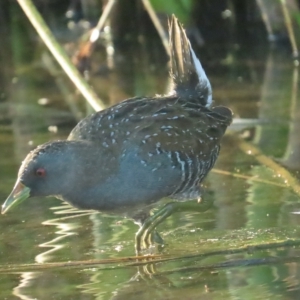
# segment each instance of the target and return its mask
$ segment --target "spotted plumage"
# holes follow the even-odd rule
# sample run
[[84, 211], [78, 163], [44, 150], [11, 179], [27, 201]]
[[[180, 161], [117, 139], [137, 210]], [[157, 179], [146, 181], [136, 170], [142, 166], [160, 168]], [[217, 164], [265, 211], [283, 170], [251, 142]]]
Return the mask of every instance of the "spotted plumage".
[[104, 111], [96, 112], [79, 123], [70, 134], [68, 140], [87, 140], [97, 144], [99, 148], [109, 148], [116, 144], [114, 151], [117, 157], [122, 157], [130, 149], [138, 149], [138, 153], [142, 167], [152, 166], [152, 172], [151, 176], [155, 176], [155, 172], [165, 171], [167, 173], [175, 169], [180, 172], [180, 177], [173, 186], [164, 197], [171, 196], [178, 199], [188, 199], [200, 197], [199, 184], [214, 164], [219, 152], [221, 138], [231, 121], [231, 117], [227, 108], [221, 107], [210, 109], [196, 102], [190, 102], [179, 96], [172, 96], [163, 98], [136, 98], [127, 100]]

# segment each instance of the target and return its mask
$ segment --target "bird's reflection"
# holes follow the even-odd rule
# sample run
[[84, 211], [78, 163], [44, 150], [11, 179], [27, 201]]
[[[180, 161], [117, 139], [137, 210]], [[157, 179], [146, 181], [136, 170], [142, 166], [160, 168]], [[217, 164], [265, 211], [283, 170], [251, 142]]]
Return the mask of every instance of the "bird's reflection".
[[32, 300], [37, 299], [34, 297], [25, 295], [26, 292], [25, 292], [28, 287], [32, 285], [32, 284], [39, 275], [39, 272], [25, 272], [21, 274], [21, 276], [19, 284], [14, 288], [13, 289], [12, 294], [20, 299], [25, 300]]
[[58, 236], [53, 239], [49, 241], [39, 245], [42, 249], [43, 248], [49, 249], [35, 257], [35, 261], [38, 263], [44, 263], [49, 261], [52, 259], [54, 252], [55, 252], [65, 247], [65, 239], [69, 236], [76, 234], [75, 230], [78, 226], [78, 223], [75, 221], [71, 223], [65, 221], [92, 214], [94, 213], [90, 211], [78, 210], [66, 204], [60, 206], [51, 208], [53, 209], [55, 214], [60, 215], [68, 215], [63, 217], [53, 219], [45, 221], [41, 224], [48, 226], [54, 226], [59, 230], [55, 232]]

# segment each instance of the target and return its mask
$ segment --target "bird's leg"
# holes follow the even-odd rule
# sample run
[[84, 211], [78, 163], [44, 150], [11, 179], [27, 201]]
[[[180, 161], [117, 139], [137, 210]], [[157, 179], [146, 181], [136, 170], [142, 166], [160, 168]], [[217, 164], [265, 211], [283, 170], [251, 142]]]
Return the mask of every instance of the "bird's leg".
[[148, 236], [150, 237], [149, 244], [157, 243], [156, 244], [162, 245], [164, 244], [164, 240], [163, 239], [157, 231], [157, 230], [154, 229], [151, 235]]
[[151, 245], [153, 241], [163, 244], [163, 240], [159, 235], [154, 229], [169, 216], [172, 214], [177, 203], [178, 202], [172, 202], [165, 205], [165, 206], [155, 213], [147, 218], [143, 223], [136, 235], [136, 252], [138, 253], [140, 252], [142, 248], [147, 248]]
[[179, 203], [177, 202], [169, 202], [171, 203], [167, 203], [164, 207], [154, 214], [155, 218], [154, 218], [149, 226], [145, 229], [144, 236], [144, 240], [147, 247], [151, 246], [152, 241], [157, 242], [155, 239], [157, 238], [161, 240], [162, 241], [158, 244], [164, 244], [163, 240], [155, 229], [160, 223], [161, 223], [175, 211]]
[[141, 250], [147, 248], [154, 242], [159, 244], [163, 244], [163, 240], [160, 236], [155, 229], [162, 222], [169, 216], [173, 213], [177, 211], [192, 211], [203, 212], [209, 209], [213, 205], [213, 201], [208, 200], [198, 199], [198, 201], [174, 202], [167, 203], [167, 204], [155, 213], [147, 218], [143, 221], [141, 226], [136, 235], [136, 251], [138, 255]]

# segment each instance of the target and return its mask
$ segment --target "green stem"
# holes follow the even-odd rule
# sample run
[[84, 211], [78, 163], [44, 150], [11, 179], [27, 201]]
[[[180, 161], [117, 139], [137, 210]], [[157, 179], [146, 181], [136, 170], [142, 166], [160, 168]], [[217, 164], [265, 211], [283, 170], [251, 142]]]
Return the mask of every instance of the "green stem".
[[290, 16], [290, 14], [287, 8], [286, 0], [281, 0], [282, 12], [283, 12], [284, 20], [288, 33], [293, 53], [293, 56], [295, 59], [298, 58], [299, 54], [297, 45], [295, 35], [293, 28], [292, 22]]
[[58, 43], [40, 14], [35, 7], [31, 0], [18, 0], [19, 5], [20, 5], [30, 21], [38, 33], [41, 38], [44, 42], [55, 58], [83, 96], [96, 111], [103, 109], [105, 106], [95, 93], [87, 83], [82, 77], [62, 48]]

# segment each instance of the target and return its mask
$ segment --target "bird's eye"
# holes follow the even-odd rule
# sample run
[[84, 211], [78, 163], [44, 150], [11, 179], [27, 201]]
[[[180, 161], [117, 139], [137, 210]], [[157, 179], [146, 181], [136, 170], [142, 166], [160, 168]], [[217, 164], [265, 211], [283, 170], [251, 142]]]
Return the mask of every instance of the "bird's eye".
[[44, 177], [46, 174], [46, 172], [44, 168], [38, 168], [35, 172], [35, 174], [39, 177]]

